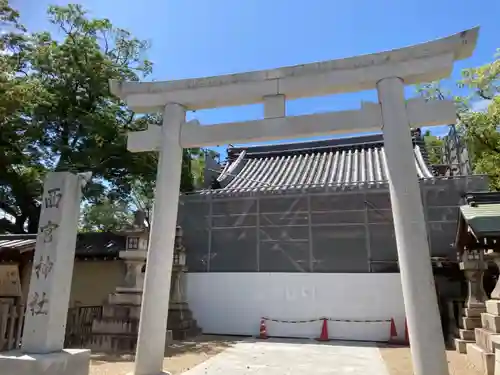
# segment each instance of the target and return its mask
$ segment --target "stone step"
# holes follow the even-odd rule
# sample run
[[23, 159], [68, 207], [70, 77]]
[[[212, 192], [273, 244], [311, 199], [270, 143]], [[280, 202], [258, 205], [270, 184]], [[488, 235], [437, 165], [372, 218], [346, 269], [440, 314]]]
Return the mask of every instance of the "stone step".
[[191, 311], [192, 310], [181, 310], [183, 311], [175, 310], [169, 310], [168, 318], [168, 322], [171, 323], [184, 320], [191, 320], [193, 319], [193, 315]]
[[134, 324], [139, 322], [139, 319], [137, 318], [133, 318], [123, 319], [115, 317], [106, 317], [104, 316], [98, 319], [94, 319], [99, 321], [112, 323], [115, 322], [127, 322], [134, 323]]
[[110, 352], [114, 353], [127, 352], [131, 352], [135, 351], [137, 339], [137, 335], [124, 335], [102, 334], [93, 334], [88, 341], [85, 346], [85, 347], [90, 349], [94, 352]]
[[125, 321], [127, 320], [119, 320], [111, 318], [105, 318], [103, 319], [97, 319], [93, 321], [92, 326], [92, 333], [117, 334], [132, 334], [137, 335], [139, 327], [139, 321], [137, 320]]
[[[92, 334], [84, 344], [85, 347], [90, 349], [94, 352], [113, 353], [134, 353], [136, 349], [137, 339], [137, 335], [115, 334]], [[167, 331], [166, 334], [165, 351], [169, 344], [171, 344], [173, 339], [171, 331]]]
[[487, 375], [494, 375], [495, 359], [495, 355], [492, 353], [487, 353], [477, 345], [473, 343], [467, 343], [466, 346], [467, 354], [467, 358], [470, 363], [482, 374]]
[[460, 339], [473, 342], [474, 340], [475, 342], [475, 334], [474, 330], [471, 330], [459, 329], [459, 333], [458, 331], [459, 337]]
[[467, 353], [467, 344], [470, 343], [474, 343], [474, 341], [466, 340], [458, 338], [455, 338], [454, 340], [455, 350], [460, 353], [465, 354]]
[[196, 326], [196, 322], [195, 322], [192, 320], [184, 320], [182, 321], [177, 322], [174, 324], [167, 324], [167, 328], [172, 330], [181, 329], [187, 329], [193, 326]]
[[174, 340], [184, 340], [188, 338], [192, 338], [197, 336], [201, 334], [202, 330], [198, 327], [194, 326], [187, 329], [176, 330], [172, 330], [172, 336]]
[[495, 364], [494, 373], [496, 374], [500, 374], [500, 351], [498, 350], [496, 350], [495, 353]]
[[500, 300], [487, 300], [485, 304], [486, 308], [486, 312], [491, 314], [494, 315], [500, 315]]
[[133, 305], [140, 306], [142, 302], [142, 294], [136, 293], [113, 293], [108, 295], [108, 304], [111, 305]]
[[463, 316], [470, 317], [480, 317], [480, 314], [486, 312], [486, 307], [476, 307], [472, 308], [463, 308]]
[[[124, 304], [114, 305], [107, 304], [103, 306], [102, 318], [105, 319], [132, 320], [140, 320], [140, 312], [141, 306]], [[174, 309], [169, 309], [169, 313], [168, 320], [179, 318], [185, 320], [191, 320], [193, 317], [192, 311], [189, 309], [180, 310]]]
[[500, 333], [500, 316], [491, 314], [489, 313], [483, 313], [482, 312], [481, 317], [482, 328], [484, 328], [495, 333]]
[[168, 328], [171, 329], [175, 329], [176, 327], [183, 328], [187, 328], [191, 326], [196, 324], [194, 319], [189, 319], [191, 320], [168, 320], [167, 325]]
[[103, 318], [131, 319], [140, 319], [140, 312], [141, 306], [121, 304], [122, 305], [111, 305], [107, 304], [103, 306], [103, 310], [102, 314]]
[[461, 320], [460, 328], [468, 330], [473, 330], [473, 329], [481, 327], [481, 317], [462, 317]]
[[475, 341], [478, 346], [482, 349], [488, 353], [494, 353], [495, 350], [493, 340], [496, 337], [500, 337], [500, 335], [490, 331], [488, 329], [482, 328], [477, 328], [474, 330], [475, 334]]

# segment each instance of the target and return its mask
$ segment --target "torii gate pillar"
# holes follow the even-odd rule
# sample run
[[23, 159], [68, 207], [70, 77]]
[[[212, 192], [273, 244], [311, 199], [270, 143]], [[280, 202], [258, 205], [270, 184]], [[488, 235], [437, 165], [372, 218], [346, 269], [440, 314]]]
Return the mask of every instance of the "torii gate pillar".
[[383, 79], [376, 84], [382, 113], [384, 145], [389, 177], [389, 187], [394, 223], [399, 265], [414, 369], [414, 374], [430, 374], [443, 375], [448, 374], [448, 367], [433, 275], [423, 207], [418, 177], [416, 169], [411, 136], [404, 95], [404, 84], [402, 78], [395, 77]]
[[181, 127], [185, 121], [185, 108], [178, 104], [166, 104], [163, 115], [163, 124], [158, 138], [145, 138], [141, 146], [150, 150], [157, 149], [156, 144], [160, 144], [153, 215], [143, 292], [135, 365], [135, 375], [158, 375], [163, 367], [167, 327], [167, 320], [175, 238], [182, 165], [182, 148], [180, 144], [180, 135]]

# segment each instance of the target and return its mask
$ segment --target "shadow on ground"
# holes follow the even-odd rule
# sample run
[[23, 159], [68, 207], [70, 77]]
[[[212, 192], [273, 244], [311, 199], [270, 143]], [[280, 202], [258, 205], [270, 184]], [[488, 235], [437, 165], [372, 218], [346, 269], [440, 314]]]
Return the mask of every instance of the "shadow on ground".
[[[211, 356], [217, 354], [238, 342], [245, 340], [247, 338], [241, 337], [236, 337], [203, 335], [198, 337], [181, 341], [175, 341], [168, 346], [165, 355], [166, 358], [170, 358], [190, 353], [195, 354], [206, 354], [207, 356]], [[96, 365], [112, 362], [133, 362], [135, 359], [135, 353], [123, 352], [125, 353], [92, 353], [91, 358], [93, 364]]]
[[[208, 335], [203, 335], [198, 337], [181, 341], [175, 341], [166, 349], [165, 358], [173, 358], [179, 356], [193, 354], [202, 354], [208, 357], [218, 354], [238, 342], [253, 342], [257, 341], [262, 342], [299, 343], [307, 345], [310, 344], [319, 345], [361, 347], [387, 347], [386, 344], [380, 343], [357, 341], [329, 340], [331, 341], [321, 342], [314, 339], [308, 339], [272, 337], [267, 340], [261, 340], [250, 337]], [[92, 353], [91, 358], [94, 365], [112, 362], [133, 362], [135, 359], [135, 353], [128, 353]]]
[[216, 354], [230, 347], [236, 343], [245, 340], [245, 338], [239, 337], [213, 336], [205, 335], [189, 340], [177, 341], [168, 346], [166, 353], [166, 357], [172, 357], [187, 353], [204, 353], [208, 355]]
[[[316, 339], [300, 338], [271, 337], [263, 342], [270, 342], [287, 343], [296, 344], [298, 343], [306, 345], [325, 345], [332, 346], [355, 347], [377, 347], [381, 344], [376, 342], [360, 341], [350, 341], [338, 339], [331, 339], [328, 341], [321, 341]], [[258, 339], [254, 338], [246, 338], [244, 342], [262, 342], [263, 340]]]

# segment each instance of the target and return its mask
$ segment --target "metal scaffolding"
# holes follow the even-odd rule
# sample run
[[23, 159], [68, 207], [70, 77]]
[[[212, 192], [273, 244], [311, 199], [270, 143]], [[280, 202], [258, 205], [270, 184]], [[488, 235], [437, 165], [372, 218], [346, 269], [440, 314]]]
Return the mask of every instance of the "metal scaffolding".
[[[188, 264], [190, 272], [335, 272], [339, 273], [366, 272], [398, 272], [397, 252], [392, 221], [392, 212], [387, 183], [373, 183], [354, 187], [331, 186], [246, 192], [232, 194], [192, 194], [182, 196], [179, 211], [179, 223], [184, 229]], [[452, 245], [455, 239], [459, 205], [465, 192], [487, 189], [487, 179], [483, 176], [455, 176], [457, 177], [424, 179], [420, 182], [430, 245], [432, 256], [455, 259], [455, 250]]]

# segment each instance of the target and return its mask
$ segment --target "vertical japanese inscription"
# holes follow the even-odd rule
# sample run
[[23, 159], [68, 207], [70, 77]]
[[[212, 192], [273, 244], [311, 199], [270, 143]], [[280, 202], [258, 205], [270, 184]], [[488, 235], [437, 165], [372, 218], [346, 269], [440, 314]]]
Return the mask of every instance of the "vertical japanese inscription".
[[[31, 297], [28, 304], [28, 310], [31, 314], [31, 316], [48, 315], [49, 299], [46, 292], [34, 292]], [[34, 265], [34, 272], [36, 279], [43, 283], [43, 282], [53, 270], [54, 264], [49, 255], [40, 255], [39, 260]], [[44, 209], [58, 209], [63, 195], [60, 188], [56, 187], [47, 190], [45, 197], [43, 199]], [[48, 219], [44, 225], [40, 225], [39, 230], [42, 235], [43, 243], [48, 244], [52, 243], [55, 233], [59, 227], [59, 223], [55, 223]], [[43, 284], [39, 286], [43, 287]]]
[[49, 220], [46, 225], [40, 226], [40, 232], [43, 233], [43, 239], [44, 243], [48, 243], [52, 242], [53, 238], [53, 235], [55, 231], [59, 226], [59, 225]]
[[48, 195], [44, 198], [45, 208], [59, 208], [59, 204], [62, 197], [61, 189], [59, 188], [54, 188], [52, 189], [48, 189], [47, 194]]
[[47, 256], [44, 260], [44, 256], [40, 256], [38, 263], [34, 266], [35, 272], [35, 273], [38, 280], [42, 276], [46, 279], [52, 270], [54, 263], [50, 260], [50, 256]]
[[48, 311], [47, 309], [49, 301], [49, 300], [46, 296], [46, 292], [43, 292], [41, 298], [38, 292], [35, 292], [28, 305], [29, 310], [32, 316], [39, 315], [48, 315]]

